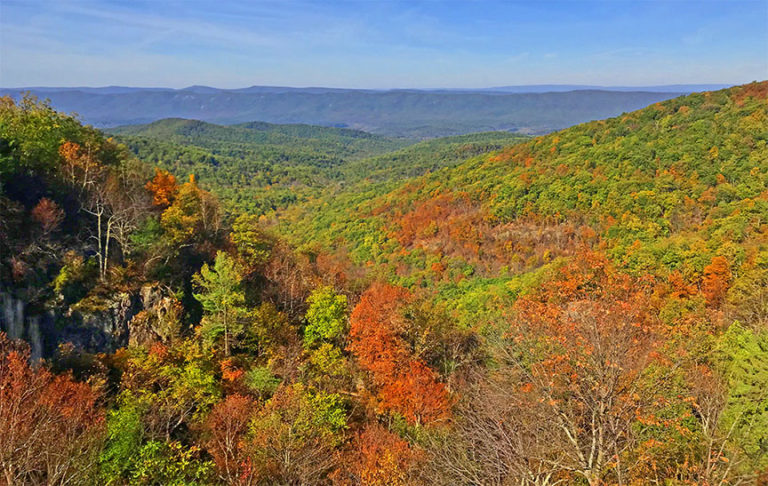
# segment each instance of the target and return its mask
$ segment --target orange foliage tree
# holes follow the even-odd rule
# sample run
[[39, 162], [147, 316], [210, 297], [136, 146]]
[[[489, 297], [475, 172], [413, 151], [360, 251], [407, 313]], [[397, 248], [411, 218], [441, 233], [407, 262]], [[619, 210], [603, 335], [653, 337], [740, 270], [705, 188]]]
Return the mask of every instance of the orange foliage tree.
[[166, 170], [155, 168], [155, 177], [145, 185], [146, 189], [151, 193], [153, 200], [153, 204], [162, 208], [166, 208], [171, 205], [179, 189], [175, 176]]
[[412, 357], [401, 335], [407, 324], [397, 311], [399, 306], [410, 299], [410, 293], [402, 288], [378, 283], [373, 285], [363, 294], [359, 303], [352, 312], [349, 348], [362, 368], [370, 373], [372, 380], [378, 391], [378, 398], [382, 409], [400, 413], [413, 423], [429, 423], [447, 418], [449, 407], [448, 393], [443, 384], [438, 381], [436, 373], [420, 360]]
[[255, 484], [257, 479], [256, 473], [244, 448], [244, 442], [250, 420], [256, 405], [253, 400], [245, 396], [237, 394], [228, 396], [225, 400], [214, 406], [205, 423], [204, 428], [206, 434], [205, 447], [214, 459], [220, 478], [228, 484], [244, 486]]
[[97, 402], [99, 395], [87, 384], [75, 382], [69, 375], [56, 376], [42, 366], [34, 368], [29, 365], [29, 347], [21, 342], [13, 342], [0, 332], [0, 484], [54, 484], [87, 483], [95, 472], [99, 448], [104, 432], [104, 414]]
[[561, 467], [582, 477], [591, 485], [603, 484], [607, 477], [626, 478], [626, 466], [620, 462], [634, 444], [632, 427], [637, 417], [654, 400], [644, 387], [643, 374], [658, 356], [660, 324], [649, 301], [650, 287], [643, 282], [619, 273], [599, 254], [586, 252], [572, 264], [564, 268], [559, 277], [535, 293], [521, 298], [515, 305], [516, 315], [509, 332], [510, 345], [505, 347], [499, 359], [508, 365], [520, 388], [520, 414], [535, 411], [534, 421], [551, 424], [555, 429], [553, 441], [558, 441], [565, 461]]
[[335, 483], [344, 485], [359, 484], [370, 486], [401, 486], [409, 484], [410, 473], [419, 457], [417, 452], [404, 440], [377, 423], [368, 426], [360, 433], [356, 435], [349, 448], [349, 454], [344, 462], [344, 477], [335, 477]]
[[712, 258], [711, 263], [704, 268], [704, 273], [701, 287], [708, 304], [716, 306], [721, 304], [728, 288], [731, 278], [731, 274], [730, 265], [724, 256], [717, 256]]
[[54, 202], [47, 198], [41, 198], [37, 205], [33, 209], [31, 213], [33, 219], [41, 225], [43, 234], [48, 234], [57, 229], [63, 220], [65, 215], [64, 211]]
[[66, 141], [59, 146], [59, 154], [63, 161], [64, 172], [70, 180], [73, 185], [78, 186], [83, 190], [87, 189], [89, 185], [93, 184], [98, 175], [101, 170], [101, 166], [95, 156], [94, 150], [90, 144], [86, 144], [85, 149], [79, 144], [74, 142]]

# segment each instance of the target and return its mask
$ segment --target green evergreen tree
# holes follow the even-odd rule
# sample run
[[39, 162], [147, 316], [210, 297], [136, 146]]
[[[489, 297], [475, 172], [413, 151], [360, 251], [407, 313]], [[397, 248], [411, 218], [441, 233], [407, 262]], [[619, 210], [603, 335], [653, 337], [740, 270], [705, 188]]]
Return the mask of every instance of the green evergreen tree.
[[245, 298], [242, 286], [242, 274], [235, 261], [224, 252], [219, 251], [216, 256], [213, 268], [205, 263], [200, 272], [193, 277], [193, 281], [200, 291], [193, 296], [201, 303], [205, 312], [201, 329], [203, 336], [210, 342], [214, 342], [223, 336], [225, 356], [229, 356], [233, 339], [242, 331], [242, 316], [244, 312]]

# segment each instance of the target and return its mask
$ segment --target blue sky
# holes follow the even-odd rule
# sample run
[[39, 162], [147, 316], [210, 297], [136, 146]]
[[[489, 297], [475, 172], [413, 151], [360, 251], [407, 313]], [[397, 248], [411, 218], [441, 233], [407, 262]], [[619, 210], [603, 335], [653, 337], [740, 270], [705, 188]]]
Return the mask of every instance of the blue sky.
[[0, 86], [99, 86], [110, 85], [182, 87], [195, 84], [232, 88], [254, 85], [327, 86], [365, 88], [482, 87], [528, 84], [644, 85], [686, 83], [739, 83], [768, 78], [768, 0], [716, 0], [492, 1], [304, 1], [188, 0], [76, 1], [0, 0]]

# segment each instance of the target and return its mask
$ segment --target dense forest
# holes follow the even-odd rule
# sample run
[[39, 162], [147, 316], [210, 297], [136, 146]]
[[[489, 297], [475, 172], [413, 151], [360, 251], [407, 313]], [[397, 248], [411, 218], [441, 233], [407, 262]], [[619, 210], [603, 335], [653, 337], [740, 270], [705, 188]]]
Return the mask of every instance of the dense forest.
[[0, 484], [232, 485], [727, 485], [768, 483], [768, 81], [662, 101], [635, 112], [534, 138], [488, 133], [413, 143], [343, 129], [257, 124], [223, 127], [185, 120], [168, 120], [107, 135], [32, 98], [0, 101], [0, 372]]
[[200, 177], [202, 186], [214, 192], [228, 209], [263, 215], [344, 189], [393, 183], [444, 167], [458, 164], [473, 154], [491, 152], [526, 137], [508, 132], [487, 132], [421, 141], [413, 138], [389, 138], [355, 130], [304, 125], [277, 125], [257, 122], [230, 126], [216, 125], [194, 120], [168, 119], [145, 125], [119, 127], [107, 130], [143, 161], [167, 170], [181, 177], [192, 172]]

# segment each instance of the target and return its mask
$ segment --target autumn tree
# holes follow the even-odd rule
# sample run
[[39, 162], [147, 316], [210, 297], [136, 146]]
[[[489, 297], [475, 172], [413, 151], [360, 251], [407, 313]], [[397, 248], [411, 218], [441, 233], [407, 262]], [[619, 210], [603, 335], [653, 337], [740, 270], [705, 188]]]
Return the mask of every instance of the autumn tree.
[[726, 258], [722, 256], [717, 256], [711, 259], [711, 263], [704, 268], [704, 273], [701, 286], [703, 293], [708, 303], [714, 306], [718, 306], [724, 298], [731, 279], [731, 273], [730, 266]]
[[727, 304], [728, 315], [745, 324], [759, 328], [766, 328], [768, 324], [768, 271], [764, 268], [768, 260], [768, 252], [762, 255], [762, 265], [752, 265], [741, 269], [738, 278], [733, 279], [733, 284], [728, 288]]
[[304, 313], [306, 300], [313, 289], [317, 286], [316, 277], [313, 273], [311, 265], [306, 255], [298, 252], [284, 241], [277, 241], [270, 251], [270, 257], [264, 268], [264, 276], [267, 280], [267, 285], [264, 291], [265, 296], [291, 317], [296, 317]]
[[224, 252], [219, 251], [216, 255], [214, 266], [210, 267], [205, 263], [199, 273], [192, 277], [200, 292], [193, 295], [202, 305], [206, 313], [203, 319], [201, 332], [209, 341], [214, 342], [223, 337], [225, 356], [230, 356], [232, 341], [242, 332], [242, 316], [245, 299], [242, 287], [242, 276], [241, 271], [235, 261]]
[[190, 180], [180, 186], [172, 204], [161, 214], [161, 221], [166, 237], [166, 244], [176, 251], [180, 248], [191, 246], [197, 246], [201, 250], [205, 251], [219, 240], [222, 227], [221, 212], [217, 200], [209, 193], [198, 186], [194, 176], [190, 175]]
[[478, 484], [500, 486], [515, 484], [535, 486], [549, 486], [575, 483], [574, 474], [565, 468], [568, 458], [562, 452], [569, 447], [560, 431], [549, 422], [542, 420], [548, 405], [529, 396], [532, 386], [521, 383], [519, 372], [512, 368], [487, 371], [479, 367], [467, 377], [467, 382], [460, 390], [461, 398], [447, 427], [431, 431], [421, 441], [426, 453], [421, 474], [432, 484]]
[[[117, 242], [121, 251], [127, 253], [131, 235], [138, 227], [143, 217], [146, 206], [144, 199], [145, 193], [141, 188], [144, 178], [140, 163], [125, 155], [115, 155], [118, 149], [108, 142], [103, 142], [100, 147], [89, 143], [85, 147], [73, 142], [64, 142], [59, 149], [65, 171], [73, 188], [78, 191], [81, 202], [81, 210], [95, 219], [96, 228], [92, 237], [96, 242], [100, 276], [104, 280], [109, 265], [113, 240]], [[118, 158], [114, 165], [103, 163], [100, 158], [110, 159]]]
[[209, 353], [200, 348], [200, 344], [191, 338], [171, 346], [155, 343], [149, 350], [142, 348], [132, 348], [127, 351], [127, 358], [122, 366], [120, 403], [124, 403], [128, 409], [135, 407], [141, 418], [142, 434], [152, 440], [169, 440], [175, 437], [176, 432], [190, 427], [193, 423], [202, 418], [219, 399], [221, 392], [220, 387], [214, 375], [215, 364]]
[[415, 468], [420, 458], [419, 454], [406, 440], [391, 432], [381, 425], [375, 423], [366, 426], [362, 431], [356, 434], [350, 445], [342, 467], [335, 475], [335, 484], [346, 485], [389, 486], [403, 486], [415, 483]]
[[362, 368], [369, 373], [376, 388], [381, 408], [401, 413], [410, 421], [417, 423], [427, 423], [439, 421], [447, 417], [449, 406], [448, 394], [443, 384], [438, 381], [436, 373], [420, 360], [412, 357], [401, 335], [407, 326], [407, 322], [398, 312], [399, 306], [412, 298], [406, 289], [384, 284], [373, 284], [361, 297], [360, 301], [353, 311], [350, 320], [349, 348]]
[[235, 247], [238, 255], [249, 269], [253, 269], [263, 266], [269, 259], [274, 242], [272, 238], [266, 234], [259, 223], [258, 219], [255, 215], [242, 214], [236, 218], [232, 226], [232, 231], [230, 235], [230, 240]]
[[48, 484], [53, 485], [76, 484], [90, 484], [93, 479], [99, 450], [103, 436], [104, 414], [98, 403], [99, 395], [89, 384], [75, 382], [69, 375], [56, 376], [44, 367], [32, 368], [29, 364], [29, 349], [26, 344], [10, 341], [4, 333], [0, 333], [0, 472], [3, 484]]
[[[57, 240], [57, 234], [65, 217], [65, 213], [58, 204], [49, 198], [43, 197], [38, 202], [32, 210], [30, 214], [37, 227], [33, 231], [33, 235], [28, 246], [21, 253], [29, 255], [28, 259], [31, 261], [36, 259], [39, 261], [40, 255], [44, 255], [44, 258], [54, 259], [59, 258], [59, 252], [61, 245]], [[37, 254], [37, 258], [32, 256]]]
[[700, 438], [693, 448], [699, 454], [690, 454], [691, 467], [687, 468], [676, 467], [688, 473], [690, 480], [705, 484], [725, 484], [735, 479], [741, 466], [742, 458], [733, 454], [733, 437], [736, 427], [725, 428], [722, 420], [727, 398], [727, 386], [716, 371], [705, 365], [698, 365], [689, 370], [686, 380], [691, 392], [688, 399], [698, 421], [698, 430]]
[[270, 399], [254, 413], [246, 446], [254, 468], [265, 484], [318, 484], [324, 482], [337, 464], [338, 458], [334, 452], [344, 439], [343, 433], [347, 426], [346, 412], [340, 396], [310, 389], [302, 384], [298, 383], [293, 385], [280, 387]]
[[305, 317], [307, 324], [304, 331], [304, 347], [311, 347], [317, 343], [324, 342], [332, 342], [340, 338], [344, 330], [346, 322], [347, 298], [344, 294], [337, 294], [332, 287], [321, 287], [312, 292], [307, 300], [308, 308]]
[[258, 472], [254, 467], [251, 459], [247, 456], [246, 439], [251, 419], [258, 405], [250, 398], [239, 394], [229, 396], [223, 401], [215, 405], [206, 420], [203, 427], [204, 445], [213, 458], [215, 462], [219, 476], [226, 484], [248, 486], [256, 483]]
[[102, 279], [105, 277], [109, 259], [109, 247], [112, 235], [111, 212], [109, 205], [109, 191], [107, 183], [110, 178], [109, 170], [101, 164], [97, 157], [97, 148], [90, 143], [83, 147], [74, 142], [64, 142], [59, 149], [65, 170], [72, 186], [78, 190], [82, 201], [81, 209], [96, 219], [96, 231], [93, 237], [96, 241], [99, 264], [99, 273]]
[[521, 407], [511, 413], [535, 414], [529, 419], [554, 428], [548, 432], [561, 446], [565, 461], [560, 467], [582, 477], [591, 485], [601, 484], [609, 476], [620, 482], [625, 480], [628, 466], [620, 461], [634, 443], [634, 423], [637, 416], [647, 410], [654, 397], [644, 391], [640, 377], [654, 361], [657, 351], [659, 324], [650, 307], [648, 290], [642, 283], [619, 273], [599, 254], [585, 253], [575, 263], [564, 268], [559, 276], [537, 293], [521, 298], [515, 305], [516, 314], [509, 331], [507, 345], [500, 348], [497, 358], [502, 365], [500, 372], [510, 373], [514, 380], [509, 386], [510, 402]]
[[145, 164], [128, 155], [122, 155], [117, 166], [111, 168], [112, 176], [109, 182], [109, 191], [108, 195], [112, 213], [111, 220], [107, 222], [112, 225], [112, 236], [117, 244], [120, 252], [120, 257], [123, 262], [133, 253], [133, 236], [147, 219], [151, 201], [142, 187], [146, 178]]
[[88, 141], [83, 148], [79, 143], [71, 141], [66, 141], [59, 146], [59, 154], [63, 161], [63, 168], [66, 176], [72, 185], [79, 188], [81, 192], [85, 192], [88, 188], [96, 183], [101, 171], [101, 165], [96, 158], [97, 149], [94, 142]]
[[107, 418], [107, 440], [100, 458], [100, 483], [109, 485], [130, 484], [150, 484], [199, 485], [210, 484], [213, 464], [204, 458], [199, 446], [188, 442], [189, 431], [202, 421], [222, 394], [214, 374], [214, 364], [209, 353], [202, 350], [199, 344], [191, 340], [177, 342], [171, 347], [156, 342], [150, 349], [139, 347], [125, 348], [111, 357], [121, 374], [120, 391]]
[[47, 198], [42, 198], [33, 209], [31, 214], [34, 220], [41, 225], [42, 231], [44, 235], [47, 235], [54, 231], [59, 227], [63, 220], [65, 215], [64, 211], [53, 201]]
[[146, 184], [146, 188], [152, 196], [152, 201], [153, 205], [164, 209], [171, 205], [174, 200], [179, 189], [175, 176], [166, 170], [155, 168], [155, 175], [153, 179]]

